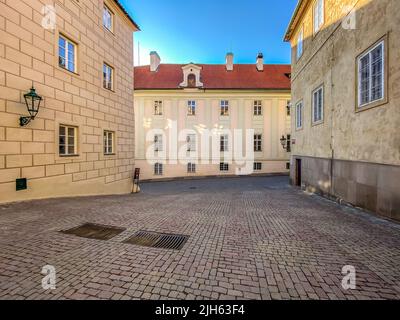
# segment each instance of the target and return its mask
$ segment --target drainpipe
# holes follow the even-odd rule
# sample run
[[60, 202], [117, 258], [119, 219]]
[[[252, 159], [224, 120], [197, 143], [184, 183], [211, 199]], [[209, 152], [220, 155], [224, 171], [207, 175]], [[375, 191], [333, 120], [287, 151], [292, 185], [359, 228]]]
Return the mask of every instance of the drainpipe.
[[334, 142], [334, 121], [335, 117], [334, 98], [334, 88], [335, 86], [333, 80], [333, 69], [335, 61], [335, 50], [333, 37], [331, 38], [332, 46], [332, 53], [330, 73], [331, 79], [331, 141], [330, 143], [331, 153], [330, 180], [330, 187], [332, 197], [334, 194], [334, 185], [333, 187], [334, 179], [333, 180], [334, 173], [334, 161], [335, 157]]

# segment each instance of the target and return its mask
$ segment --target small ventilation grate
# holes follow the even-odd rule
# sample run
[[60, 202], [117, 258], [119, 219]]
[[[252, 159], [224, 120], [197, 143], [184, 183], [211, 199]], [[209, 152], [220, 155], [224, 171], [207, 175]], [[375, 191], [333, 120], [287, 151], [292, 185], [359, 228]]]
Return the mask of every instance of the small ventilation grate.
[[88, 223], [65, 231], [61, 231], [62, 233], [90, 239], [105, 240], [109, 240], [120, 234], [126, 230], [123, 228], [119, 228], [108, 226], [94, 224]]
[[157, 233], [155, 232], [139, 231], [134, 235], [130, 238], [123, 242], [130, 244], [148, 247], [157, 248], [176, 250], [181, 250], [186, 243], [189, 238], [189, 236], [182, 235], [168, 234]]

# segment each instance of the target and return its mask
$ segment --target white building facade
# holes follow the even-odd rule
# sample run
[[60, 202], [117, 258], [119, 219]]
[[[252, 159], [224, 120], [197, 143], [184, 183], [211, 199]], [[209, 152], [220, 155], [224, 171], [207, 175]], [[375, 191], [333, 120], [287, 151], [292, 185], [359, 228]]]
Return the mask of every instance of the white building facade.
[[289, 172], [290, 145], [290, 65], [264, 65], [262, 54], [258, 56], [256, 65], [241, 65], [233, 64], [233, 54], [227, 54], [227, 65], [205, 65], [199, 64], [177, 65], [160, 64], [160, 58], [154, 51], [151, 55], [151, 66], [135, 67], [135, 147], [136, 167], [141, 169], [141, 175], [144, 180], [187, 177], [230, 175], [275, 174]]

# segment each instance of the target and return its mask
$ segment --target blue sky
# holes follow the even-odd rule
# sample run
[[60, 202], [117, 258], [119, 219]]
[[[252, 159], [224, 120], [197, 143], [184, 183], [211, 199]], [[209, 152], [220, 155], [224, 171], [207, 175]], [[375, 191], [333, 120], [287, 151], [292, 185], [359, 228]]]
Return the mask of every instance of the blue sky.
[[138, 42], [140, 42], [140, 65], [149, 64], [148, 53], [153, 50], [157, 51], [161, 57], [163, 63], [224, 63], [226, 53], [232, 50], [235, 55], [235, 63], [254, 63], [258, 52], [264, 53], [266, 63], [290, 63], [290, 45], [282, 41], [288, 23], [298, 0], [263, 0], [259, 1], [239, 0], [119, 0], [124, 6], [141, 28], [141, 32], [135, 33], [135, 64], [138, 65]]

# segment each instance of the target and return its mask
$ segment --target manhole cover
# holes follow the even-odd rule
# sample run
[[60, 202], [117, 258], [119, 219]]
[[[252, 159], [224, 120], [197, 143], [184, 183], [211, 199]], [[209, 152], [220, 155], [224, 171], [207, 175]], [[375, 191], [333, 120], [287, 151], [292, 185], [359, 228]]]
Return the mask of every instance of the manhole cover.
[[65, 231], [60, 231], [65, 234], [73, 235], [85, 238], [101, 240], [109, 240], [113, 238], [121, 233], [126, 230], [123, 228], [119, 228], [107, 226], [88, 223]]
[[178, 250], [181, 250], [189, 238], [189, 236], [182, 235], [168, 234], [159, 233], [155, 232], [139, 231], [134, 235], [130, 238], [123, 242], [130, 244], [148, 247]]
[[192, 190], [196, 190], [198, 188], [196, 187], [191, 187], [188, 189]]

